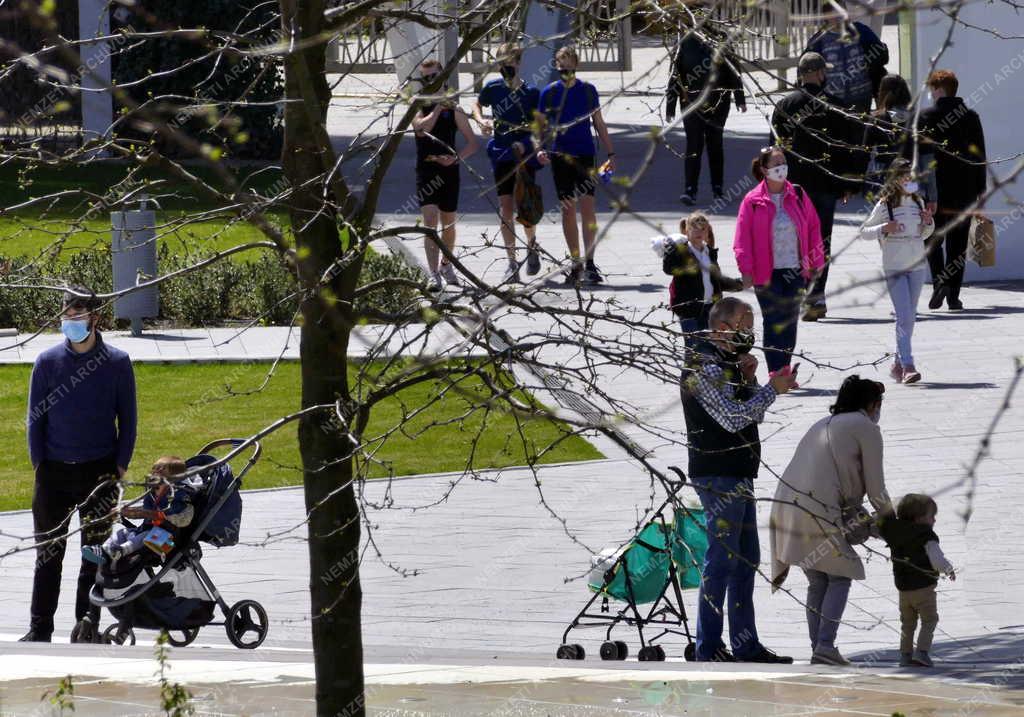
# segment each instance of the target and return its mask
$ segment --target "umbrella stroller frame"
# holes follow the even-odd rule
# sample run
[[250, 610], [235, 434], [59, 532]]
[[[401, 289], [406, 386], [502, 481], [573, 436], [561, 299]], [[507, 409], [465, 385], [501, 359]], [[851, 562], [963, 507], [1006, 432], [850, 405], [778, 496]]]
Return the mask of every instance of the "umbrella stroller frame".
[[[643, 543], [638, 537], [632, 541], [656, 553], [664, 553], [667, 560], [667, 573], [659, 594], [648, 609], [642, 611], [636, 599], [627, 561], [628, 549], [623, 551], [605, 572], [604, 582], [566, 628], [556, 655], [558, 659], [585, 659], [585, 650], [581, 645], [568, 643], [569, 633], [577, 628], [606, 627], [605, 640], [600, 649], [601, 660], [625, 660], [628, 656], [628, 646], [624, 641], [611, 639], [613, 630], [619, 625], [635, 626], [641, 646], [637, 659], [643, 661], [664, 661], [666, 656], [663, 646], [655, 644], [668, 634], [686, 637], [687, 643], [684, 652], [685, 659], [691, 661], [695, 658], [695, 644], [689, 628], [678, 571], [672, 556], [673, 544], [669, 538], [671, 530], [664, 516], [666, 509], [676, 506], [678, 493], [686, 484], [685, 474], [675, 466], [669, 466], [680, 477], [679, 481], [664, 481], [668, 496], [655, 512], [655, 519], [647, 524], [657, 522], [666, 538], [664, 548]], [[609, 609], [609, 596], [605, 591], [618, 571], [623, 573], [627, 595], [626, 604], [614, 612]], [[601, 598], [600, 612], [591, 612], [592, 606]], [[650, 632], [652, 628], [661, 630], [652, 637], [645, 635], [645, 628]]]

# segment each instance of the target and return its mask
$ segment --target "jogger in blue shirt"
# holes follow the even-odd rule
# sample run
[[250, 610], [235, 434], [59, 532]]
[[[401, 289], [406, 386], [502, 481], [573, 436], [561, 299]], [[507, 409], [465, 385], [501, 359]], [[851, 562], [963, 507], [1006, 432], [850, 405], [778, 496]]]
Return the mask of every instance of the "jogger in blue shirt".
[[[545, 119], [546, 131], [542, 136], [552, 143], [551, 161], [557, 195], [561, 205], [563, 231], [571, 257], [572, 264], [565, 283], [574, 285], [581, 280], [587, 284], [600, 283], [603, 279], [594, 261], [597, 227], [594, 194], [595, 144], [591, 131], [591, 121], [607, 154], [610, 169], [614, 170], [614, 149], [600, 109], [598, 92], [592, 84], [576, 79], [577, 51], [571, 46], [565, 46], [556, 51], [555, 60], [561, 79], [549, 84], [540, 94], [540, 107]], [[583, 234], [585, 266], [580, 264], [579, 233], [576, 221], [576, 204], [579, 203]]]

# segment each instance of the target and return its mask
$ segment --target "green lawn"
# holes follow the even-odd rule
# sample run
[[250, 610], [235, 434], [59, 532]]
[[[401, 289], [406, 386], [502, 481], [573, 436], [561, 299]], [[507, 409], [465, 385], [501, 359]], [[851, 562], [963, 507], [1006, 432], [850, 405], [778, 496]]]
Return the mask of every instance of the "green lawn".
[[[89, 208], [91, 199], [83, 195], [69, 195], [56, 202], [38, 203], [0, 217], [0, 257], [33, 257], [56, 240], [64, 238], [67, 251], [110, 246], [110, 209], [98, 210], [80, 226], [72, 227], [71, 222], [80, 220]], [[246, 222], [231, 222], [231, 216], [190, 223], [186, 227], [176, 223], [182, 216], [217, 208], [207, 197], [198, 195], [176, 179], [167, 179], [152, 171], [133, 174], [133, 180], [150, 180], [148, 194], [159, 197], [160, 209], [157, 213], [158, 243], [167, 244], [173, 253], [182, 254], [191, 251], [205, 255], [243, 243], [267, 239], [260, 231]], [[103, 197], [126, 178], [130, 167], [122, 164], [99, 163], [61, 168], [40, 167], [24, 171], [13, 165], [0, 166], [0, 208], [19, 205], [31, 199], [75, 189]], [[279, 193], [283, 185], [279, 171], [263, 171], [247, 168], [232, 171], [245, 188], [255, 190], [265, 195]], [[196, 168], [193, 173], [214, 186], [221, 186], [214, 173]], [[287, 227], [287, 217], [282, 211], [270, 214], [270, 220], [280, 227]], [[248, 252], [233, 256], [236, 261], [252, 260], [257, 253]]]
[[[270, 365], [266, 364], [140, 365], [135, 366], [138, 387], [139, 435], [130, 475], [140, 477], [154, 459], [164, 454], [192, 455], [207, 441], [222, 437], [248, 436], [280, 417], [298, 410], [299, 363], [282, 364], [263, 392], [244, 396], [227, 396], [226, 384], [240, 392], [258, 387]], [[464, 470], [470, 445], [485, 419], [480, 411], [458, 421], [470, 403], [466, 396], [450, 392], [421, 416], [410, 420], [404, 433], [395, 433], [376, 455], [398, 475]], [[32, 494], [32, 474], [27, 454], [24, 423], [30, 366], [1, 366], [0, 375], [0, 421], [9, 428], [0, 434], [0, 510], [29, 508]], [[532, 421], [524, 430], [530, 444], [524, 452], [513, 416], [491, 412], [476, 450], [475, 469], [526, 464], [526, 452], [539, 452], [563, 435], [565, 428], [548, 421]], [[302, 483], [295, 425], [290, 425], [265, 439], [263, 460], [249, 473], [245, 488], [286, 486]], [[438, 393], [439, 385], [427, 383], [407, 390], [375, 408], [367, 435], [374, 435], [397, 424], [404, 412], [423, 405]], [[582, 438], [572, 436], [538, 459], [540, 464], [601, 458], [601, 454]], [[386, 475], [387, 467], [373, 465], [371, 476]], [[415, 433], [433, 423], [445, 423], [431, 427], [419, 436]]]
[[[71, 252], [98, 248], [109, 249], [111, 240], [111, 228], [109, 213], [105, 213], [96, 218], [88, 220], [80, 227], [72, 227], [68, 218], [44, 219], [28, 216], [0, 217], [0, 257], [36, 257], [42, 251], [59, 240], [64, 242], [60, 257], [66, 260]], [[191, 253], [204, 256], [248, 242], [269, 240], [260, 230], [247, 222], [223, 220], [191, 222], [185, 225], [180, 224], [179, 213], [157, 212], [157, 246], [166, 245], [172, 254], [184, 255]], [[231, 256], [234, 261], [254, 261], [262, 250], [256, 249]], [[285, 226], [285, 216], [271, 216], [279, 228]]]

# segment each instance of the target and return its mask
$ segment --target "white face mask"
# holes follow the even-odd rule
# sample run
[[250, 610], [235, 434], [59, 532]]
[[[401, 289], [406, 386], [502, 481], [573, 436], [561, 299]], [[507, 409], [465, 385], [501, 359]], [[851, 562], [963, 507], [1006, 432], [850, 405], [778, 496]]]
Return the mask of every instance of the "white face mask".
[[788, 174], [788, 164], [782, 164], [769, 168], [764, 171], [765, 176], [769, 179], [775, 181], [784, 181]]
[[915, 181], [909, 181], [902, 184], [904, 192], [908, 194], [913, 194], [919, 191], [919, 183]]

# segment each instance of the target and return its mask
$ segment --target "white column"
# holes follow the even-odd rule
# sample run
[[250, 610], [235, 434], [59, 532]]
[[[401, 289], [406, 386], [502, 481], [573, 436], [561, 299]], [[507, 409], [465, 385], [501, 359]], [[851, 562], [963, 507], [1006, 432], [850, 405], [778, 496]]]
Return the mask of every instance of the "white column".
[[[111, 94], [107, 90], [97, 91], [110, 85], [111, 77], [109, 43], [104, 40], [80, 45], [79, 49], [81, 64], [78, 70], [79, 82], [82, 87], [81, 103], [82, 111], [82, 128], [86, 141], [92, 141], [107, 135], [113, 120], [113, 106]], [[90, 38], [103, 37], [110, 34], [109, 5], [105, 0], [79, 0], [79, 39], [84, 41]]]

